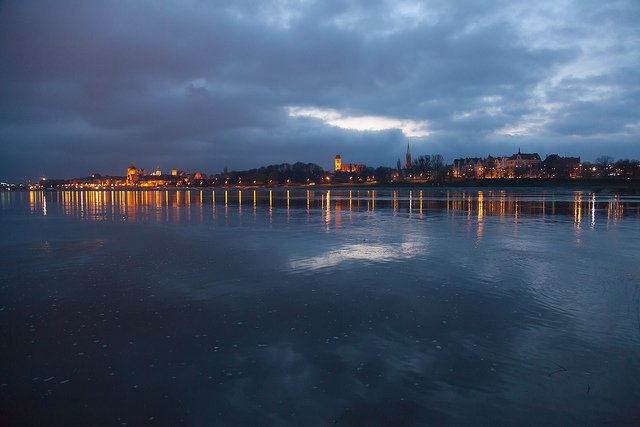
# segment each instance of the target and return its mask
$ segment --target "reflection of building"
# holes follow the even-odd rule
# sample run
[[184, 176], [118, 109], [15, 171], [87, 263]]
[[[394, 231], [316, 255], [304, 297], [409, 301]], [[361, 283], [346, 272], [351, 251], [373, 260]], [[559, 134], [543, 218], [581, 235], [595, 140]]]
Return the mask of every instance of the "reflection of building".
[[350, 172], [356, 173], [363, 172], [366, 168], [366, 164], [359, 164], [347, 163], [349, 164], [342, 163], [341, 155], [336, 155], [335, 160], [335, 172], [347, 172], [352, 173]]

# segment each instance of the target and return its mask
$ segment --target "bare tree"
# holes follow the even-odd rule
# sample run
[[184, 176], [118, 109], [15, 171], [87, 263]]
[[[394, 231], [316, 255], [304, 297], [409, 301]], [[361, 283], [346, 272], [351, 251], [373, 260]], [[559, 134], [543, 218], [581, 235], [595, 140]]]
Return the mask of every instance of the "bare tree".
[[608, 155], [602, 155], [596, 159], [595, 163], [605, 168], [610, 165], [614, 162], [614, 158]]
[[431, 156], [431, 166], [434, 171], [440, 171], [444, 166], [444, 157], [439, 154], [435, 154]]

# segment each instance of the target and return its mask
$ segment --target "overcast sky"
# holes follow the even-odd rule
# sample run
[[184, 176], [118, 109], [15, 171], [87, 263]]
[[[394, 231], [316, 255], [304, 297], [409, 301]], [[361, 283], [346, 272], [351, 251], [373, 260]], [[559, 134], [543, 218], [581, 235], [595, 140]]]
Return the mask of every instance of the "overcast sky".
[[393, 167], [409, 142], [413, 155], [441, 153], [448, 162], [462, 156], [509, 155], [517, 151], [580, 156], [587, 161], [606, 153], [616, 158], [640, 156], [640, 0], [433, 1], [252, 1], [8, 1], [0, 3], [0, 180], [19, 181], [36, 178], [85, 176], [94, 172], [122, 175], [131, 161], [139, 167], [214, 172], [294, 161], [315, 162], [328, 169], [337, 153], [346, 161]]

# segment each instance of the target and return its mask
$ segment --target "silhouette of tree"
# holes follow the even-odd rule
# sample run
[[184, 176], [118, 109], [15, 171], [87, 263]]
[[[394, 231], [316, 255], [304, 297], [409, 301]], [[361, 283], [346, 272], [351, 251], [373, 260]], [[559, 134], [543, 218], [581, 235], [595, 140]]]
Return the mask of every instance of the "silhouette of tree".
[[596, 159], [595, 163], [605, 168], [613, 163], [614, 159], [614, 158], [608, 155], [602, 155]]

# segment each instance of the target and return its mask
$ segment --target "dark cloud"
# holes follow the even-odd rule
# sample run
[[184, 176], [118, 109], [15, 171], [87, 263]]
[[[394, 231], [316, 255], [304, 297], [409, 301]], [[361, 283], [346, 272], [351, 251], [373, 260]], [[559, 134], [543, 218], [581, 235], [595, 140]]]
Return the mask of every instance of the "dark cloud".
[[[593, 2], [528, 4], [508, 2], [391, 2], [383, 0], [362, 2], [235, 2], [107, 2], [68, 1], [45, 3], [4, 2], [0, 7], [0, 142], [3, 148], [0, 177], [7, 180], [35, 179], [39, 176], [75, 176], [93, 172], [120, 173], [130, 161], [145, 167], [161, 166], [215, 172], [226, 166], [237, 169], [287, 161], [311, 161], [329, 167], [335, 153], [374, 165], [393, 165], [409, 141], [417, 153], [441, 152], [450, 159], [459, 155], [509, 154], [520, 145], [542, 153], [560, 151], [589, 158], [592, 153], [606, 152], [617, 157], [637, 157], [639, 87], [637, 70], [640, 6], [631, 0], [604, 4]], [[331, 126], [321, 118], [289, 116], [289, 107], [303, 107], [338, 113], [344, 118], [372, 117], [424, 123], [429, 135], [412, 138], [400, 129], [367, 131]]]

